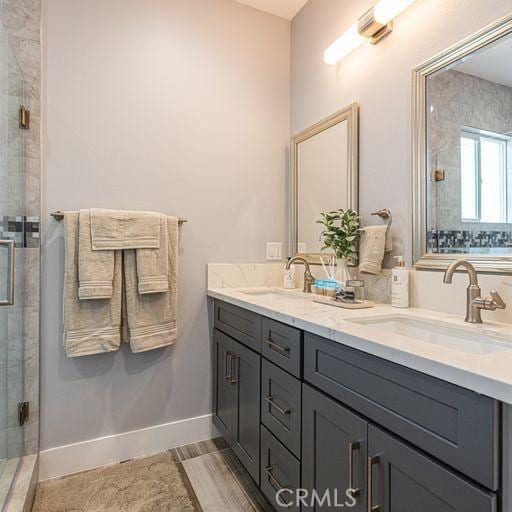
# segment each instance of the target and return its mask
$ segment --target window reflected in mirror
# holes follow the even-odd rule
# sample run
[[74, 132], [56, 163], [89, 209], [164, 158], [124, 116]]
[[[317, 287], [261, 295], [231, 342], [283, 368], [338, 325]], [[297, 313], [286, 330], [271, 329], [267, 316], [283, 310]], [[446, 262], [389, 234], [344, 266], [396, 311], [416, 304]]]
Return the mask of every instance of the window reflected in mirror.
[[512, 40], [509, 36], [428, 77], [426, 81], [427, 131], [427, 245], [429, 253], [512, 254], [512, 68], [504, 63], [512, 60]]

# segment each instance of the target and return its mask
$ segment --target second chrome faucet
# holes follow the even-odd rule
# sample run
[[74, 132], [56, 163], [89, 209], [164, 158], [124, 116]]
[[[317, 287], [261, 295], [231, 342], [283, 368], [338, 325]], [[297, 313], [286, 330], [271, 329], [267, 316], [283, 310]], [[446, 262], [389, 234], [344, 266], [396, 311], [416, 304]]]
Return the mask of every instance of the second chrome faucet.
[[492, 290], [489, 297], [481, 297], [481, 289], [478, 284], [478, 279], [476, 270], [470, 262], [464, 259], [460, 259], [451, 263], [446, 270], [443, 281], [446, 284], [451, 284], [455, 270], [462, 266], [468, 273], [470, 283], [467, 289], [466, 316], [465, 321], [471, 323], [482, 324], [481, 310], [489, 310], [493, 311], [497, 309], [506, 309], [506, 304], [496, 290]]

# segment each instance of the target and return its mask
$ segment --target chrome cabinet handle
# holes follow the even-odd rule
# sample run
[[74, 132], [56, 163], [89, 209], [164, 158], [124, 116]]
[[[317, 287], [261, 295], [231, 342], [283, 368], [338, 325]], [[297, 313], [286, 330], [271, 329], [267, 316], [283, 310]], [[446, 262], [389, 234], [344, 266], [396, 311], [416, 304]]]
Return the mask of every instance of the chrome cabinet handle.
[[270, 348], [273, 348], [284, 354], [286, 354], [290, 352], [290, 348], [286, 347], [284, 347], [284, 348], [277, 344], [271, 339], [270, 338], [266, 340], [266, 341]]
[[234, 385], [235, 384], [238, 382], [236, 378], [233, 377], [235, 377], [234, 364], [238, 358], [236, 355], [231, 355], [230, 370], [230, 384]]
[[375, 456], [373, 457], [368, 457], [368, 462], [367, 469], [368, 473], [367, 478], [367, 484], [368, 488], [367, 497], [367, 512], [380, 512], [380, 505], [373, 506], [372, 486], [373, 482], [373, 466], [380, 462], [380, 456]]
[[225, 379], [228, 383], [231, 379], [231, 365], [230, 360], [228, 363], [228, 358], [232, 357], [231, 356], [231, 352], [230, 351], [226, 351], [225, 356]]
[[348, 459], [349, 463], [349, 488], [351, 491], [352, 496], [356, 496], [360, 494], [360, 489], [355, 488], [354, 481], [354, 452], [360, 448], [360, 442], [349, 442], [349, 455]]
[[15, 248], [15, 244], [14, 240], [0, 240], [0, 245], [5, 245], [8, 251], [7, 272], [7, 294], [6, 299], [0, 300], [0, 306], [9, 306], [14, 304], [14, 275], [15, 259], [14, 254]]
[[283, 408], [278, 405], [274, 402], [273, 397], [269, 395], [268, 395], [264, 397], [267, 402], [283, 415], [287, 415], [291, 412], [289, 408]]
[[273, 475], [273, 471], [274, 467], [273, 466], [269, 466], [265, 468], [265, 472], [266, 472], [269, 478], [269, 479], [273, 480], [275, 484], [279, 487], [279, 490], [287, 489], [289, 488], [281, 484], [279, 480]]

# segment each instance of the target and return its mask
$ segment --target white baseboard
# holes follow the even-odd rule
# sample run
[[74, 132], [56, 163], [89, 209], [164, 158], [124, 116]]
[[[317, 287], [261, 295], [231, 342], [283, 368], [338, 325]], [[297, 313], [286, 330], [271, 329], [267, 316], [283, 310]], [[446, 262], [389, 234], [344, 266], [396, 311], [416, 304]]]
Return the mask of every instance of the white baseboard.
[[219, 435], [211, 420], [211, 414], [207, 415], [154, 426], [137, 430], [103, 437], [48, 449], [40, 452], [39, 465], [39, 480], [42, 481], [83, 471], [134, 458], [158, 453], [176, 447], [194, 443], [215, 437]]

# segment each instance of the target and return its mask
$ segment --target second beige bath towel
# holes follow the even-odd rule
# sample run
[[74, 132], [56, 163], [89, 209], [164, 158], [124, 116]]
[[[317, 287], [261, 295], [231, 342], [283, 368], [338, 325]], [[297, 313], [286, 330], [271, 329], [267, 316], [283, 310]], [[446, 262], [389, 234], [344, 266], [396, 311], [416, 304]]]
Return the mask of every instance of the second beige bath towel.
[[139, 294], [139, 280], [137, 274], [137, 259], [135, 250], [123, 250], [124, 283], [123, 332], [123, 341], [129, 342], [133, 352], [142, 352], [169, 345], [175, 342], [177, 335], [177, 295], [178, 273], [178, 219], [174, 217], [164, 217], [164, 225], [167, 232], [168, 290], [160, 293]]

